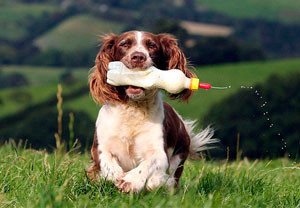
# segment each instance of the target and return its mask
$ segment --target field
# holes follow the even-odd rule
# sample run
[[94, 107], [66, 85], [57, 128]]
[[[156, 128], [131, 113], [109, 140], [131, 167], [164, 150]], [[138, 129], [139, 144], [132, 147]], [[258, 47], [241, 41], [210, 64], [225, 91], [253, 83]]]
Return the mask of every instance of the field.
[[[261, 62], [220, 65], [200, 67], [195, 70], [201, 82], [206, 82], [210, 83], [214, 86], [231, 86], [231, 89], [221, 90], [200, 90], [194, 93], [194, 95], [188, 104], [167, 100], [175, 107], [178, 112], [186, 118], [197, 119], [201, 120], [204, 114], [210, 109], [213, 104], [234, 93], [241, 89], [241, 86], [253, 86], [257, 83], [260, 83], [267, 79], [273, 73], [282, 75], [290, 73], [294, 71], [300, 71], [300, 59], [290, 59], [286, 60], [282, 60]], [[36, 103], [46, 99], [47, 97], [55, 95], [59, 78], [65, 69], [58, 69], [60, 68], [27, 67], [5, 66], [1, 68], [4, 73], [19, 72], [25, 75], [32, 84], [32, 86], [20, 89], [8, 89], [0, 91], [0, 99], [5, 101], [0, 110], [0, 117], [7, 115], [16, 113], [21, 109], [25, 107], [23, 103], [14, 103], [7, 98], [16, 90], [25, 90], [32, 94], [33, 100], [27, 105]], [[75, 110], [81, 110], [88, 113], [92, 119], [96, 118], [98, 109], [99, 109], [93, 101], [90, 95], [87, 94], [68, 101], [63, 106]], [[63, 86], [64, 92], [70, 92], [77, 89], [81, 86], [87, 85], [88, 69], [78, 69], [73, 71], [74, 77], [78, 79], [76, 86]], [[48, 81], [44, 80], [47, 76]]]
[[222, 26], [211, 24], [206, 24], [188, 21], [182, 21], [180, 25], [187, 30], [189, 34], [197, 35], [210, 36], [216, 36], [220, 37], [221, 36], [226, 37], [232, 34], [233, 33], [233, 29], [230, 27]]
[[117, 23], [110, 22], [102, 20], [86, 14], [82, 14], [70, 18], [66, 20], [61, 23], [56, 27], [40, 37], [35, 40], [35, 44], [42, 50], [51, 49], [55, 49], [66, 52], [73, 52], [77, 50], [82, 50], [86, 49], [95, 48], [98, 44], [99, 35], [101, 35], [112, 32], [116, 33], [120, 33], [124, 27]]
[[179, 188], [175, 190], [167, 190], [163, 188], [152, 192], [142, 192], [138, 194], [122, 194], [108, 181], [91, 182], [84, 171], [89, 165], [89, 153], [83, 153], [51, 153], [22, 148], [22, 145], [16, 145], [12, 142], [0, 147], [0, 207], [7, 207], [207, 207], [231, 207], [300, 207], [300, 164], [286, 159], [248, 161], [246, 158], [240, 161], [187, 161], [185, 167]]
[[30, 22], [39, 18], [43, 15], [52, 13], [59, 10], [58, 8], [52, 5], [42, 4], [30, 4], [30, 5], [22, 3], [18, 3], [11, 1], [5, 1], [2, 3], [0, 3], [0, 28], [1, 26], [0, 35], [0, 39], [6, 39], [12, 41], [18, 40], [22, 38], [27, 35], [30, 31], [28, 31], [26, 27], [29, 26]]
[[273, 20], [280, 21], [288, 23], [299, 23], [300, 15], [299, 11], [300, 7], [300, 2], [297, 0], [262, 0], [264, 1], [258, 0], [242, 0], [244, 1], [236, 0], [225, 0], [227, 1], [219, 0], [196, 0], [196, 1], [200, 7], [205, 7], [211, 10], [215, 11], [231, 16], [239, 18], [257, 18], [269, 20]]

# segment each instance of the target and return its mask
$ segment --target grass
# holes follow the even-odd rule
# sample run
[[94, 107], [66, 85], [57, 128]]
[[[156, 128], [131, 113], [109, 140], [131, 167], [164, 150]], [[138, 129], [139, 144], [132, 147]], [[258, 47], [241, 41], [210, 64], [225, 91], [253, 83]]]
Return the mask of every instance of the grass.
[[[85, 85], [87, 86], [88, 78], [88, 74], [89, 68], [83, 68], [69, 69], [57, 67], [50, 67], [28, 66], [1, 66], [1, 74], [8, 75], [14, 73], [19, 73], [26, 77], [29, 83], [29, 86], [17, 88], [12, 88], [0, 90], [0, 98], [2, 102], [0, 110], [0, 119], [8, 115], [11, 115], [29, 106], [46, 100], [50, 97], [55, 95], [57, 91], [57, 84], [61, 82], [61, 77], [65, 71], [72, 70], [72, 75], [78, 81], [73, 85], [63, 85], [63, 92], [68, 93], [77, 89]], [[90, 99], [87, 94], [85, 97], [85, 104], [92, 106], [87, 109], [88, 112], [91, 117], [94, 117], [95, 112], [97, 112], [99, 108], [94, 104], [91, 98]], [[69, 107], [74, 110], [77, 110], [77, 106], [78, 100], [83, 99], [80, 97], [73, 102], [67, 102], [65, 107]], [[28, 99], [25, 99], [22, 103], [14, 99], [15, 96], [20, 93], [28, 96]]]
[[244, 1], [236, 0], [197, 0], [198, 6], [204, 6], [211, 10], [223, 13], [223, 14], [239, 18], [258, 18], [270, 20], [281, 21], [287, 23], [298, 23], [300, 19], [300, 11], [299, 13], [300, 6], [300, 2], [297, 0], [242, 0]]
[[106, 33], [119, 33], [123, 30], [123, 26], [120, 24], [106, 21], [99, 19], [87, 14], [82, 14], [70, 18], [66, 20], [61, 23], [56, 27], [40, 37], [34, 41], [36, 45], [43, 50], [50, 49], [55, 49], [67, 52], [81, 51], [86, 49], [95, 48], [98, 44], [98, 35], [102, 35]]
[[16, 145], [11, 142], [0, 147], [0, 207], [7, 207], [208, 207], [285, 207], [300, 207], [300, 165], [286, 159], [249, 161], [245, 159], [231, 162], [221, 161], [187, 161], [180, 185], [178, 189], [169, 191], [163, 188], [152, 192], [143, 192], [139, 194], [122, 194], [108, 181], [91, 182], [84, 171], [89, 165], [89, 153], [67, 153], [61, 154], [22, 148], [22, 145]]
[[88, 78], [88, 73], [89, 69], [88, 67], [84, 68], [75, 68], [55, 67], [33, 66], [24, 66], [10, 65], [8, 66], [4, 66], [0, 67], [0, 71], [3, 75], [7, 75], [15, 73], [19, 73], [26, 77], [26, 78], [31, 86], [37, 86], [48, 84], [56, 84], [60, 82], [61, 78], [62, 75], [67, 71], [71, 71], [74, 78], [83, 81], [87, 82]]
[[[0, 97], [2, 102], [0, 105], [1, 106], [0, 111], [0, 119], [6, 116], [14, 114], [30, 106], [47, 100], [51, 97], [56, 95], [57, 91], [57, 84], [47, 84], [40, 86], [33, 86], [17, 88], [17, 89], [12, 88], [0, 91]], [[81, 81], [78, 83], [71, 86], [69, 85], [63, 85], [63, 93], [69, 93], [76, 90], [80, 88], [84, 85]]]
[[0, 5], [0, 39], [3, 39], [13, 41], [19, 40], [29, 33], [26, 27], [30, 25], [33, 19], [37, 19], [45, 14], [49, 14], [55, 12], [58, 8], [52, 5], [32, 3], [30, 4], [23, 3], [11, 1], [3, 1]]
[[[184, 118], [196, 119], [201, 120], [206, 112], [211, 108], [213, 104], [220, 101], [224, 98], [238, 91], [243, 86], [253, 86], [264, 81], [272, 74], [279, 74], [284, 75], [296, 71], [300, 72], [300, 59], [287, 59], [272, 61], [247, 63], [231, 64], [200, 67], [195, 70], [201, 82], [208, 82], [215, 86], [231, 86], [231, 88], [226, 90], [200, 90], [195, 92], [188, 104], [166, 99]], [[64, 72], [60, 68], [34, 67], [3, 66], [2, 69], [3, 73], [19, 72], [25, 75], [33, 85], [32, 87], [26, 87], [21, 90], [28, 90], [36, 99], [31, 100], [34, 102], [38, 102], [39, 98], [44, 99], [56, 93], [60, 75]], [[87, 112], [92, 119], [96, 119], [99, 108], [93, 101], [90, 95], [87, 94], [63, 103], [63, 106], [70, 109]], [[4, 102], [0, 109], [0, 118], [5, 115], [16, 113], [19, 110], [27, 106], [22, 103], [14, 103], [6, 99], [12, 92], [19, 89], [0, 90], [0, 97]], [[73, 71], [74, 76], [81, 81], [77, 84], [82, 85], [87, 85], [87, 76], [88, 69], [78, 70]], [[64, 93], [65, 92], [75, 89], [74, 88], [68, 89], [70, 86], [63, 86]], [[44, 82], [47, 86], [43, 86]]]

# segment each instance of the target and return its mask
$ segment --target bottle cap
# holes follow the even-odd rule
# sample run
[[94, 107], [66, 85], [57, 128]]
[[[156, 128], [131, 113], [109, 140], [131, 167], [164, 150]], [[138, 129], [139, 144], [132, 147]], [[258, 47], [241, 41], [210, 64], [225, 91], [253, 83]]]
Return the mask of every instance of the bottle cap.
[[190, 90], [198, 90], [199, 86], [199, 79], [195, 78], [191, 78], [190, 86]]

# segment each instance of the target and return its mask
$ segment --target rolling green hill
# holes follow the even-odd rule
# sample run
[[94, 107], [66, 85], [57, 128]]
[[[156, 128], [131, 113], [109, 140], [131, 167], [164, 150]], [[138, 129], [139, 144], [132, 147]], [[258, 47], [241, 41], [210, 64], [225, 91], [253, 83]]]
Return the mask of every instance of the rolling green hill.
[[219, 101], [227, 96], [237, 92], [237, 90], [241, 89], [241, 86], [253, 86], [257, 83], [265, 81], [270, 75], [274, 73], [283, 75], [289, 73], [293, 71], [300, 71], [300, 59], [288, 59], [286, 60], [281, 60], [249, 63], [231, 64], [210, 66], [198, 68], [196, 72], [201, 82], [206, 82], [210, 83], [214, 86], [231, 86], [231, 88], [226, 90], [202, 90], [195, 92], [193, 97], [190, 101], [188, 105], [177, 103], [179, 102], [170, 102], [180, 113], [188, 118], [201, 119], [203, 116], [212, 105], [214, 103]]
[[47, 15], [59, 10], [59, 8], [53, 5], [32, 3], [28, 4], [11, 1], [5, 1], [0, 4], [0, 39], [10, 40], [11, 41], [15, 41], [21, 39], [25, 36], [30, 32], [27, 28], [33, 21], [39, 18], [43, 15]]
[[87, 81], [88, 79], [88, 74], [89, 68], [72, 68], [54, 67], [32, 66], [23, 66], [11, 65], [9, 66], [5, 66], [0, 68], [1, 73], [3, 73], [3, 75], [8, 75], [14, 73], [19, 73], [25, 76], [31, 86], [42, 85], [48, 84], [59, 83], [60, 80], [62, 75], [67, 71], [71, 70], [74, 77], [74, 78], [78, 79], [82, 81]]
[[[0, 113], [0, 119], [5, 116], [13, 114], [29, 106], [46, 100], [50, 97], [56, 94], [57, 90], [57, 84], [61, 82], [61, 77], [67, 69], [62, 68], [44, 67], [20, 66], [6, 66], [1, 68], [2, 75], [8, 75], [14, 73], [19, 73], [25, 76], [28, 81], [30, 86], [0, 90], [0, 98], [2, 101]], [[89, 69], [80, 68], [72, 70], [72, 74], [77, 82], [73, 85], [63, 85], [63, 93], [69, 93], [83, 86], [87, 86], [88, 74]], [[21, 94], [20, 99], [14, 98]]]
[[207, 9], [225, 14], [226, 15], [239, 18], [258, 18], [262, 19], [280, 21], [290, 23], [299, 23], [300, 17], [300, 1], [296, 0], [242, 0], [244, 1], [236, 0], [196, 0], [199, 7], [204, 7]]
[[[231, 86], [231, 88], [226, 90], [200, 90], [194, 93], [194, 95], [188, 104], [168, 100], [184, 118], [201, 119], [211, 106], [214, 103], [219, 101], [229, 95], [233, 94], [243, 86], [254, 86], [255, 83], [262, 82], [268, 78], [271, 74], [275, 73], [284, 75], [293, 71], [300, 71], [300, 59], [290, 59], [286, 60], [270, 61], [262, 62], [220, 65], [197, 68], [196, 72], [201, 82], [208, 82], [215, 86]], [[39, 99], [47, 99], [47, 97], [55, 94], [57, 87], [57, 85], [61, 71], [52, 68], [30, 67], [23, 68], [19, 68], [19, 72], [27, 74], [36, 86], [21, 88], [23, 90], [27, 90], [33, 97], [31, 104], [39, 102]], [[65, 108], [72, 109], [76, 111], [83, 111], [89, 114], [93, 120], [96, 118], [99, 109], [93, 101], [89, 94], [86, 94], [63, 103]], [[11, 104], [15, 101], [9, 101], [8, 96], [19, 89], [9, 89], [0, 91], [0, 99], [4, 100], [0, 110], [0, 117], [7, 115], [16, 113], [19, 110], [25, 107], [20, 103]], [[62, 87], [65, 92], [70, 92], [80, 86], [87, 85], [87, 70], [74, 70], [74, 76], [81, 80], [75, 86], [71, 87], [67, 85]], [[45, 76], [40, 72], [43, 71], [48, 72], [51, 82], [44, 86], [37, 86], [41, 84], [38, 75]], [[11, 67], [4, 67], [3, 71], [8, 73], [7, 70]], [[18, 71], [16, 67], [13, 71]], [[36, 73], [32, 72], [36, 69]]]
[[56, 27], [40, 37], [35, 40], [35, 44], [42, 50], [51, 49], [55, 49], [60, 50], [66, 52], [71, 52], [93, 48], [95, 48], [98, 44], [99, 35], [104, 35], [104, 34], [113, 32], [116, 33], [120, 33], [124, 27], [120, 24], [106, 21], [99, 19], [87, 14], [82, 14], [77, 16], [71, 17], [61, 23]]

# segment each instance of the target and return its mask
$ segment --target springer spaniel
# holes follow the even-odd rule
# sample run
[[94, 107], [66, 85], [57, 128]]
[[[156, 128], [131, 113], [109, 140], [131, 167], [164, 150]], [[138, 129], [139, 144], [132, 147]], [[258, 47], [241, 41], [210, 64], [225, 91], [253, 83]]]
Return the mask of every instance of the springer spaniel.
[[[121, 61], [129, 68], [143, 70], [153, 65], [161, 70], [176, 69], [182, 70], [188, 78], [197, 76], [187, 68], [187, 62], [183, 52], [179, 49], [176, 39], [168, 34], [160, 34], [156, 35], [148, 32], [130, 31], [119, 35], [111, 34], [104, 37], [102, 47], [96, 58], [96, 64], [90, 75], [90, 90], [94, 99], [103, 105], [98, 114], [94, 139], [91, 151], [94, 164], [88, 171], [92, 179], [99, 176], [113, 182], [122, 192], [138, 192], [144, 188], [152, 190], [166, 184], [168, 187], [178, 185], [185, 161], [189, 155], [194, 155], [207, 148], [206, 145], [215, 142], [212, 138], [213, 132], [209, 127], [197, 134], [193, 133], [194, 121], [184, 121], [170, 105], [163, 101], [162, 96], [159, 89], [146, 90], [140, 87], [128, 86], [121, 86], [117, 87], [107, 84], [106, 79], [109, 61]], [[172, 99], [177, 98], [182, 101], [187, 101], [193, 93], [189, 90], [185, 90], [177, 94], [167, 94]]]

